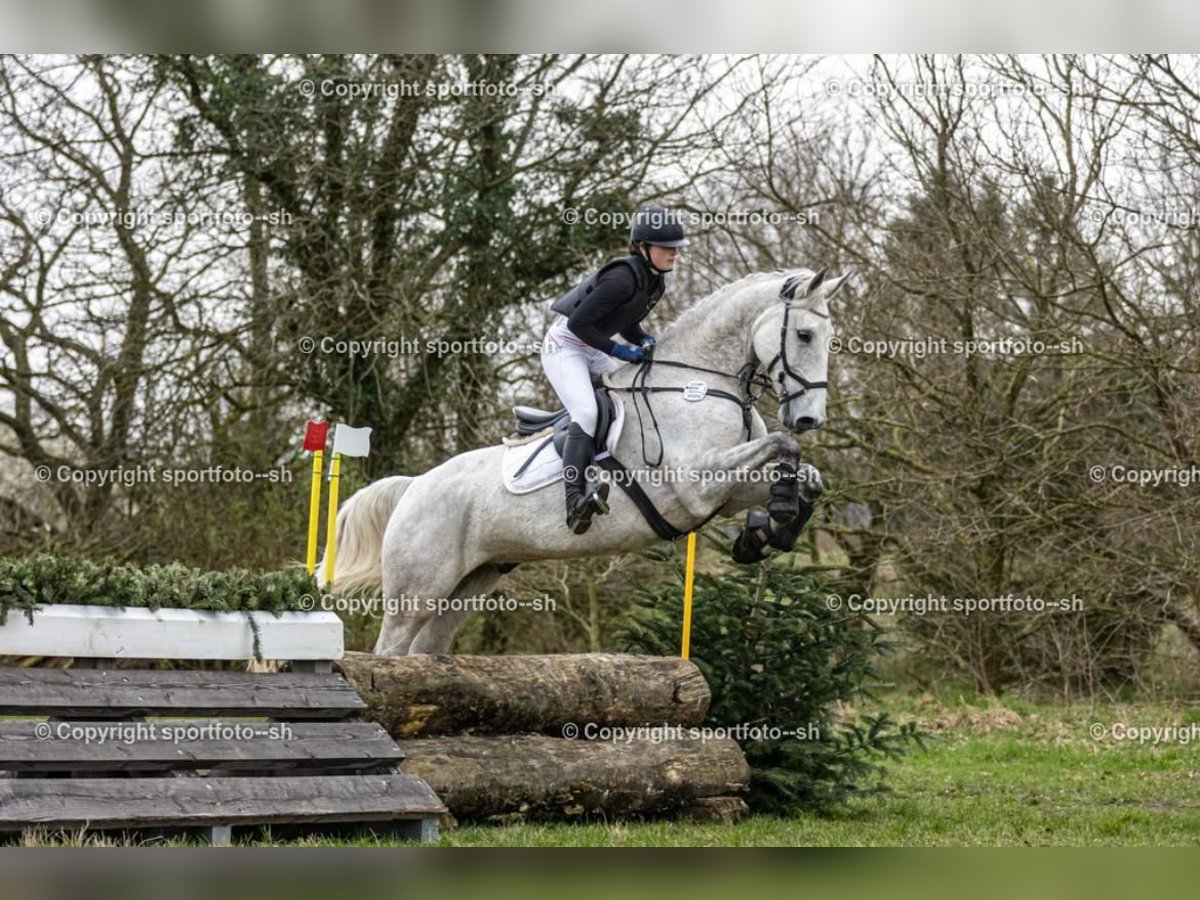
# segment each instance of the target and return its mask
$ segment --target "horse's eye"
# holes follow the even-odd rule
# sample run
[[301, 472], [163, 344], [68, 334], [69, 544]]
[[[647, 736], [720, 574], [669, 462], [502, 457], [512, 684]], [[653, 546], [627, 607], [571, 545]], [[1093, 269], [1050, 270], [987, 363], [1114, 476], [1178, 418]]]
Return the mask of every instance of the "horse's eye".
[[802, 329], [797, 329], [797, 335], [801, 343], [806, 344], [810, 344], [813, 336], [811, 331]]

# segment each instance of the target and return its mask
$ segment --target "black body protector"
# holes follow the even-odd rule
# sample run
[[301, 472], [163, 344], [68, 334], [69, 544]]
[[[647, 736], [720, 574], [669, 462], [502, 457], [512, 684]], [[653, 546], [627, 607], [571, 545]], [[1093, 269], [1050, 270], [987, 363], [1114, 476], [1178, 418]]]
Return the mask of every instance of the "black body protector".
[[[609, 261], [558, 298], [551, 306], [552, 310], [570, 318], [593, 292], [602, 275], [616, 266], [628, 266], [633, 273], [635, 281], [635, 292], [621, 308], [622, 318], [630, 320], [630, 324], [635, 324], [644, 319], [662, 297], [665, 289], [665, 280], [653, 277], [649, 264], [645, 258], [636, 254], [629, 254]], [[612, 333], [617, 333], [628, 326], [613, 329]]]

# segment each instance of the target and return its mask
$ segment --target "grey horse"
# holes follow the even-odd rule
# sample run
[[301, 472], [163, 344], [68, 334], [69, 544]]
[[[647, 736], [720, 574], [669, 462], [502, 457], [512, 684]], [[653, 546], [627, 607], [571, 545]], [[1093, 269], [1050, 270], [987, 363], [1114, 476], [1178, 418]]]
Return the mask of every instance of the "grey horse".
[[[672, 476], [641, 480], [646, 494], [669, 524], [685, 533], [716, 515], [729, 516], [767, 503], [771, 486], [763, 468], [775, 461], [799, 461], [800, 448], [795, 435], [825, 423], [829, 339], [833, 336], [828, 302], [850, 276], [826, 280], [825, 272], [797, 271], [752, 274], [714, 292], [681, 314], [661, 333], [653, 359], [676, 361], [686, 366], [626, 364], [607, 375], [626, 407], [625, 423], [612, 455], [633, 471], [653, 456], [654, 469]], [[455, 634], [473, 611], [434, 609], [434, 600], [479, 597], [490, 591], [504, 572], [523, 562], [639, 551], [661, 540], [631, 500], [615, 485], [609, 498], [610, 513], [596, 517], [588, 534], [577, 536], [564, 525], [559, 484], [516, 496], [502, 484], [501, 459], [507, 448], [497, 445], [462, 453], [419, 476], [389, 476], [360, 489], [347, 500], [337, 517], [337, 553], [333, 583], [321, 589], [381, 590], [386, 610], [374, 653], [388, 655], [448, 652]], [[754, 372], [774, 389], [779, 419], [788, 431], [769, 433], [748, 396], [747, 372]], [[680, 391], [641, 391], [642, 387], [679, 387], [700, 377], [711, 387], [745, 399], [744, 408], [711, 392], [698, 401]], [[800, 491], [814, 498], [822, 488], [813, 469]], [[398, 607], [388, 598], [428, 599]], [[642, 428], [632, 406], [641, 403]]]

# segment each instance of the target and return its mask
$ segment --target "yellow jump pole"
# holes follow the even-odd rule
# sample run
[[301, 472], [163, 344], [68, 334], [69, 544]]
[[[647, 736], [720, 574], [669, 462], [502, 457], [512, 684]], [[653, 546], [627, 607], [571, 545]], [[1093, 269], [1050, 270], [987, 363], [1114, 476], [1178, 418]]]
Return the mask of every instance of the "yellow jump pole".
[[306, 563], [307, 571], [310, 575], [315, 573], [321, 487], [321, 477], [323, 469], [323, 450], [313, 450], [313, 460], [310, 496], [310, 509], [308, 531]]
[[688, 660], [690, 651], [690, 637], [692, 610], [692, 602], [696, 544], [696, 532], [688, 532], [685, 571], [681, 657]]
[[338, 508], [338, 489], [340, 469], [340, 453], [335, 452], [332, 457], [330, 473], [329, 509], [327, 515], [327, 525], [325, 563], [325, 581], [327, 590], [332, 590], [336, 544], [336, 520]]

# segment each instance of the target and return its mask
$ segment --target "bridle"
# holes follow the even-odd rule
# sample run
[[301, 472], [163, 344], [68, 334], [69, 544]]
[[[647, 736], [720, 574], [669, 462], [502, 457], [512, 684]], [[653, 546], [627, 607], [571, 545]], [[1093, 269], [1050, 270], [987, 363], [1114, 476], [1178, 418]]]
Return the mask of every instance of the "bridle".
[[[789, 300], [785, 305], [780, 341], [780, 351], [767, 366], [767, 377], [769, 378], [772, 368], [778, 363], [781, 367], [778, 374], [779, 388], [777, 393], [781, 407], [796, 397], [804, 396], [809, 390], [827, 389], [828, 381], [809, 381], [791, 367], [786, 351], [789, 317], [792, 304]], [[798, 391], [787, 392], [785, 377], [790, 378], [802, 386]], [[809, 309], [812, 314], [828, 319], [830, 315]]]
[[[784, 315], [780, 333], [780, 350], [766, 367], [765, 372], [758, 371], [758, 360], [750, 360], [736, 373], [724, 372], [674, 360], [654, 359], [652, 347], [643, 360], [628, 387], [623, 387], [606, 384], [609, 390], [632, 393], [635, 410], [638, 416], [644, 464], [655, 468], [662, 463], [664, 450], [658, 422], [650, 401], [650, 394], [657, 392], [688, 392], [687, 386], [650, 386], [646, 384], [652, 365], [658, 365], [715, 375], [737, 381], [740, 390], [737, 395], [721, 389], [707, 388], [705, 395], [727, 400], [737, 404], [742, 411], [745, 440], [749, 440], [752, 432], [752, 410], [765, 391], [771, 388], [771, 373], [776, 365], [780, 365], [778, 376], [779, 387], [776, 393], [781, 406], [811, 390], [827, 389], [828, 381], [809, 381], [793, 369], [789, 361], [786, 348], [790, 313], [797, 281], [789, 277], [779, 293], [784, 302]], [[659, 451], [657, 460], [652, 463], [648, 458], [640, 402], [644, 400], [658, 441]], [[787, 392], [787, 377], [802, 385], [798, 391]], [[815, 315], [828, 319], [828, 314], [809, 309]], [[752, 387], [760, 387], [756, 394]]]

